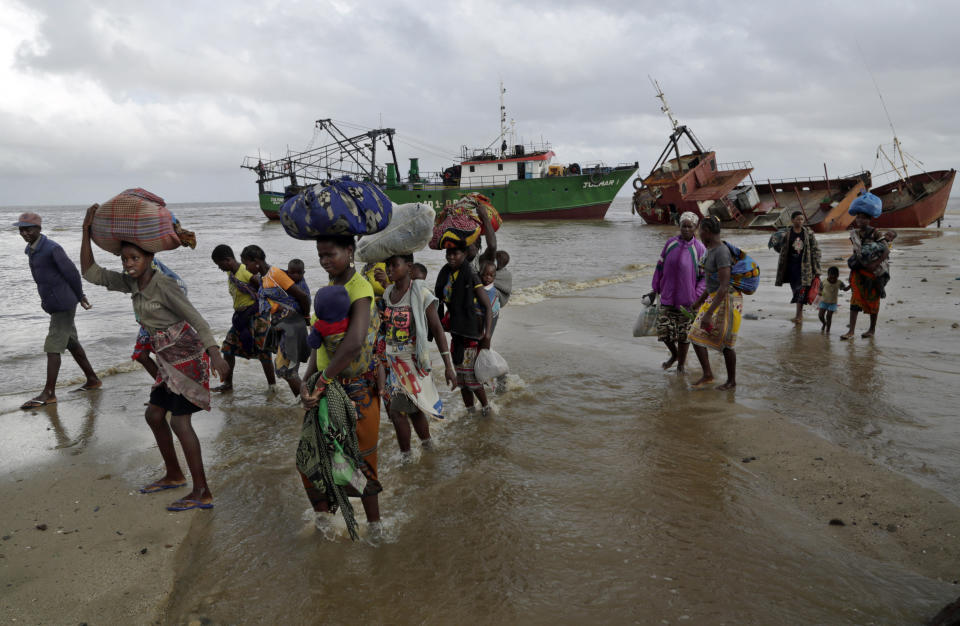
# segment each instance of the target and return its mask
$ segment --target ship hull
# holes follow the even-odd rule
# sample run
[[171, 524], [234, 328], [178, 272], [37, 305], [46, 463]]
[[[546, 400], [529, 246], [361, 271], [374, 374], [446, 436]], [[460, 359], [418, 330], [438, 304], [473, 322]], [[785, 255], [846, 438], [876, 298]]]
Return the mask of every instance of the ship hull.
[[284, 194], [279, 192], [274, 192], [266, 191], [259, 194], [259, 198], [260, 208], [262, 212], [268, 219], [275, 220], [279, 220], [279, 210], [283, 203], [284, 198]]
[[436, 185], [425, 185], [420, 188], [410, 185], [385, 189], [385, 193], [397, 204], [418, 202], [429, 204], [437, 211], [452, 204], [461, 196], [471, 193], [481, 193], [489, 198], [503, 219], [602, 219], [616, 194], [637, 170], [634, 168], [613, 169], [607, 174], [584, 175], [512, 180], [504, 185], [461, 187], [447, 187]]
[[[626, 182], [635, 174], [636, 168], [625, 167], [613, 169], [607, 173], [599, 174], [512, 180], [503, 185], [460, 187], [410, 184], [403, 186], [385, 188], [384, 192], [395, 204], [402, 204], [419, 202], [431, 205], [438, 212], [444, 207], [452, 204], [459, 198], [470, 193], [480, 193], [488, 197], [504, 220], [545, 220], [568, 219], [574, 220], [603, 219], [613, 199]], [[279, 219], [278, 212], [283, 202], [283, 195], [276, 192], [262, 192], [260, 196], [260, 209], [270, 219]]]
[[[897, 181], [872, 190], [883, 202], [883, 211], [879, 217], [872, 221], [873, 225], [879, 228], [922, 228], [942, 218], [944, 214], [956, 172], [952, 169], [916, 174], [903, 181]], [[917, 190], [922, 189], [921, 197], [916, 199], [908, 192], [911, 188]]]

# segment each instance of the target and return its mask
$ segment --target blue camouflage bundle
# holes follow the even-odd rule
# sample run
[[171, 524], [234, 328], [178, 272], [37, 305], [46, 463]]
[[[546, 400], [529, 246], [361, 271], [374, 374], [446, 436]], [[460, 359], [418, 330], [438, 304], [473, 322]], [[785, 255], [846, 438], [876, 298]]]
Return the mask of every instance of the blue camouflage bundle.
[[731, 254], [734, 263], [731, 269], [730, 286], [742, 293], [749, 295], [755, 293], [759, 285], [760, 268], [754, 259], [736, 246], [725, 241], [724, 242]]
[[347, 177], [340, 179], [323, 182], [307, 188], [286, 200], [279, 212], [280, 220], [287, 234], [298, 239], [312, 239], [326, 235], [368, 235], [381, 231], [389, 224], [392, 214], [392, 202], [375, 183], [354, 181]]

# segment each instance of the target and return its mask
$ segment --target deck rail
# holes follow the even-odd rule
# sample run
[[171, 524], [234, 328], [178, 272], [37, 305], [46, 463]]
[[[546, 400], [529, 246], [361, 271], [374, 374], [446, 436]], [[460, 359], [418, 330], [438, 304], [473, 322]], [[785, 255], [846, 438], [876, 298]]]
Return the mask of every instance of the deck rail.
[[736, 161], [732, 162], [717, 163], [717, 167], [718, 171], [727, 171], [749, 169], [753, 169], [752, 161]]

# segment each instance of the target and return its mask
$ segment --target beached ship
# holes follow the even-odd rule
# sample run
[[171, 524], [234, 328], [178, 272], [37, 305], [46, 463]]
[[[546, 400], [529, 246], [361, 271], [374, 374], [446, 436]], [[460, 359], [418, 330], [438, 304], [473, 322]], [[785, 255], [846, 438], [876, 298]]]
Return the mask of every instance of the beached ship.
[[[670, 110], [663, 93], [656, 81], [652, 81], [662, 104], [661, 110], [669, 117], [673, 130], [662, 153], [648, 175], [634, 179], [633, 211], [650, 224], [676, 224], [680, 214], [689, 211], [701, 218], [710, 215], [717, 217], [728, 228], [773, 229], [789, 225], [789, 217], [795, 210], [805, 214], [807, 224], [817, 232], [846, 229], [853, 219], [846, 212], [853, 199], [870, 186], [871, 179], [869, 171], [831, 180], [825, 171], [824, 177], [755, 181], [752, 176], [753, 166], [749, 161], [718, 163], [715, 151], [707, 151], [688, 127], [678, 123]], [[681, 143], [690, 145], [681, 149]]]
[[[772, 229], [787, 226], [793, 213], [799, 211], [804, 214], [807, 225], [817, 233], [846, 230], [854, 220], [848, 212], [850, 204], [862, 191], [870, 190], [883, 200], [883, 213], [875, 221], [876, 226], [884, 228], [924, 227], [943, 217], [956, 172], [952, 169], [908, 175], [905, 154], [894, 135], [894, 158], [889, 158], [881, 145], [877, 152], [878, 162], [882, 155], [893, 169], [880, 176], [895, 173], [898, 179], [871, 190], [872, 176], [869, 170], [831, 180], [824, 165], [824, 177], [754, 181], [751, 162], [718, 163], [715, 152], [705, 150], [690, 129], [675, 120], [657, 81], [652, 81], [662, 105], [673, 126], [673, 131], [661, 156], [647, 176], [634, 181], [633, 211], [650, 224], [675, 224], [681, 212], [690, 211], [701, 217], [711, 215], [718, 217], [726, 228]], [[683, 139], [693, 147], [682, 153], [680, 145]]]
[[907, 168], [908, 158], [917, 166], [922, 165], [904, 152], [897, 136], [894, 133], [893, 146], [893, 157], [889, 156], [883, 146], [879, 146], [877, 152], [877, 161], [885, 160], [892, 169], [888, 172], [896, 174], [896, 180], [871, 190], [876, 195], [882, 199], [882, 214], [873, 223], [879, 228], [922, 228], [943, 218], [949, 198], [956, 172], [954, 169], [926, 172], [910, 175]]
[[[264, 161], [257, 157], [246, 157], [241, 166], [256, 173], [261, 210], [269, 219], [275, 219], [286, 194], [309, 185], [345, 175], [379, 183], [392, 201], [399, 204], [415, 202], [427, 203], [439, 210], [466, 194], [478, 192], [488, 197], [504, 219], [602, 219], [616, 194], [637, 171], [638, 163], [609, 166], [603, 163], [580, 164], [555, 162], [555, 154], [548, 144], [533, 146], [508, 141], [512, 133], [508, 133], [501, 84], [501, 130], [497, 150], [462, 148], [459, 162], [441, 172], [420, 173], [419, 158], [411, 158], [406, 178], [401, 177], [393, 140], [396, 131], [391, 128], [372, 129], [350, 138], [329, 118], [316, 121], [314, 141], [319, 133], [331, 140], [322, 146], [287, 155], [279, 159]], [[375, 161], [378, 144], [385, 148], [391, 158], [383, 167]], [[279, 180], [287, 186], [282, 192], [267, 187]]]

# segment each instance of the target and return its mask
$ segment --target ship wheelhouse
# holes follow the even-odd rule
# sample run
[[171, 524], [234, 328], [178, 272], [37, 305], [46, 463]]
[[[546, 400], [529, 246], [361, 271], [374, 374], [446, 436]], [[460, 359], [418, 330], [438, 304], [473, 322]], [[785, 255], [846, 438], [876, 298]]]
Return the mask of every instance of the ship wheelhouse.
[[553, 151], [547, 151], [516, 155], [504, 158], [497, 158], [492, 155], [488, 158], [472, 158], [461, 163], [460, 182], [460, 187], [471, 187], [497, 185], [505, 185], [514, 180], [523, 179], [542, 178], [548, 175], [555, 155]]

